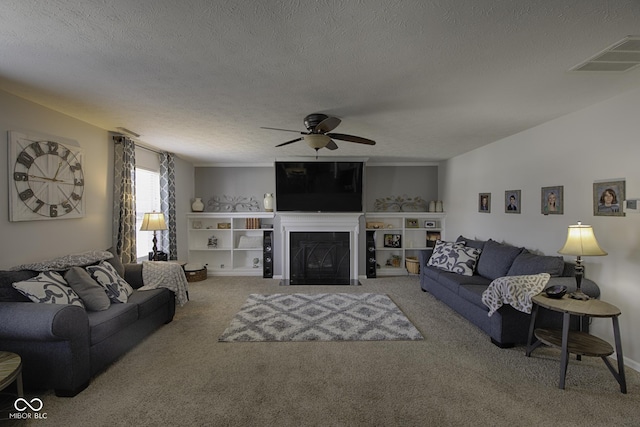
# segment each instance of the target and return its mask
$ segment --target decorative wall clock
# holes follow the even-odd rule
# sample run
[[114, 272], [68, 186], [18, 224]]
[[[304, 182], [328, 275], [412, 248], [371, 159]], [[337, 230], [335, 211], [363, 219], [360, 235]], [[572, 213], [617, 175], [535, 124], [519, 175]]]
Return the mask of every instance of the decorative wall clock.
[[83, 161], [83, 153], [80, 148], [67, 141], [63, 142], [58, 138], [47, 138], [33, 137], [17, 132], [9, 131], [9, 193], [10, 221], [47, 220], [63, 218], [76, 218], [83, 217], [85, 213]]

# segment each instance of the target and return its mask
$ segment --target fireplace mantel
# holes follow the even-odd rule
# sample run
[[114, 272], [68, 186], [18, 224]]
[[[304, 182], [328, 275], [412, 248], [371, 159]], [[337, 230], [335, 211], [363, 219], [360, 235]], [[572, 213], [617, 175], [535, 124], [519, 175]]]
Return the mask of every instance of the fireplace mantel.
[[282, 263], [283, 283], [288, 283], [290, 279], [290, 233], [295, 232], [349, 232], [350, 238], [350, 276], [352, 284], [358, 284], [358, 243], [361, 213], [276, 213], [280, 220], [283, 240], [282, 251]]

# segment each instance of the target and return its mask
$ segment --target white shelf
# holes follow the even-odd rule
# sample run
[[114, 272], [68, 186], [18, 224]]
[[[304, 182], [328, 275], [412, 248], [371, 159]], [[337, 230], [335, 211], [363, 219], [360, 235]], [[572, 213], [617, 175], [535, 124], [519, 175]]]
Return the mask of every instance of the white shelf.
[[[248, 276], [262, 276], [262, 247], [240, 248], [236, 247], [241, 236], [261, 237], [264, 230], [271, 230], [272, 228], [246, 228], [251, 220], [258, 227], [262, 224], [273, 224], [274, 212], [219, 212], [207, 213], [193, 213], [187, 214], [188, 244], [189, 262], [207, 264], [207, 271], [208, 275], [227, 276], [237, 275]], [[216, 237], [218, 245], [217, 249], [206, 247], [210, 237]], [[254, 268], [252, 264], [253, 258], [259, 258], [259, 268]], [[224, 228], [217, 228], [222, 224]]]
[[[382, 276], [403, 275], [408, 274], [405, 264], [407, 257], [418, 257], [419, 251], [432, 249], [432, 246], [427, 246], [427, 242], [430, 237], [444, 239], [444, 234], [446, 213], [442, 212], [367, 212], [365, 216], [365, 225], [378, 222], [378, 228], [366, 228], [366, 231], [374, 231], [376, 244], [376, 261], [380, 268], [376, 269], [376, 276]], [[395, 234], [400, 235], [401, 247], [384, 247], [385, 234]], [[399, 267], [385, 265], [394, 255], [399, 257]], [[434, 227], [424, 227], [425, 221], [433, 223]], [[417, 227], [412, 226], [417, 224]]]

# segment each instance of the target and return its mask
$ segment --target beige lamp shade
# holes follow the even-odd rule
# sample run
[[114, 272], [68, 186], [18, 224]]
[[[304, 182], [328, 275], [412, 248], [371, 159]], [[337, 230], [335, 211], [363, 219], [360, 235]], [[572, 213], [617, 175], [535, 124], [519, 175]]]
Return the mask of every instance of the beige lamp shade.
[[151, 212], [153, 213], [145, 213], [143, 219], [140, 231], [147, 231], [166, 230], [167, 227], [163, 213]]
[[557, 252], [564, 255], [587, 256], [603, 256], [608, 254], [600, 247], [595, 237], [593, 229], [590, 225], [582, 225], [579, 221], [577, 225], [570, 225], [568, 228], [568, 232], [566, 241], [564, 246]]

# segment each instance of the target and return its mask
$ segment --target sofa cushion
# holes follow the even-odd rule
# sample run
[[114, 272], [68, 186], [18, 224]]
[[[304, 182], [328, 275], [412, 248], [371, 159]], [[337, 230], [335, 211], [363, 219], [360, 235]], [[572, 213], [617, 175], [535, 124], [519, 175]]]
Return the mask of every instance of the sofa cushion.
[[64, 277], [69, 285], [78, 295], [84, 303], [85, 307], [88, 311], [99, 311], [108, 309], [110, 305], [110, 301], [103, 287], [96, 282], [87, 271], [80, 267], [73, 267], [65, 273]]
[[488, 307], [486, 307], [482, 301], [482, 293], [486, 290], [488, 286], [484, 284], [466, 284], [460, 286], [458, 294], [460, 297], [472, 303], [477, 306], [487, 310], [488, 312]]
[[62, 271], [74, 266], [85, 266], [93, 264], [100, 261], [114, 257], [109, 251], [94, 251], [96, 250], [75, 254], [67, 255], [44, 261], [12, 267], [11, 270], [33, 270], [41, 272], [44, 271]]
[[145, 318], [150, 314], [162, 307], [166, 307], [168, 299], [175, 297], [169, 290], [158, 288], [160, 289], [153, 289], [141, 291], [137, 290], [128, 298], [128, 303], [138, 305], [138, 318], [141, 319]]
[[25, 296], [12, 286], [13, 283], [30, 279], [37, 276], [38, 272], [31, 270], [22, 270], [18, 271], [0, 271], [0, 302], [32, 302], [29, 298]]
[[457, 238], [456, 242], [463, 243], [466, 245], [464, 246], [480, 249], [482, 250], [486, 242], [484, 241], [469, 239], [461, 235]]
[[478, 275], [469, 276], [465, 276], [455, 273], [448, 272], [442, 271], [438, 279], [439, 284], [443, 286], [456, 294], [460, 293], [459, 292], [459, 288], [464, 285], [479, 285], [488, 286], [491, 281], [490, 280]]
[[547, 273], [554, 277], [558, 277], [562, 275], [564, 268], [564, 259], [560, 256], [544, 256], [531, 253], [525, 249], [516, 257], [507, 274], [508, 276], [527, 275], [532, 275], [542, 273]]
[[56, 304], [67, 304], [79, 306], [84, 308], [84, 305], [80, 298], [67, 283], [59, 273], [55, 272], [42, 272], [37, 276], [27, 280], [15, 282], [11, 285], [27, 297], [32, 301], [37, 303]]
[[[434, 266], [446, 271], [468, 276], [473, 275], [481, 250], [476, 248], [466, 247], [456, 243], [447, 248], [449, 250], [444, 250], [437, 256], [432, 256], [429, 261], [428, 266]], [[436, 248], [438, 245], [436, 242]], [[436, 252], [434, 248], [434, 254]]]
[[478, 274], [486, 278], [493, 280], [499, 277], [506, 276], [515, 258], [522, 252], [523, 248], [516, 247], [496, 242], [490, 239], [484, 245], [482, 252], [478, 261], [477, 270]]
[[126, 303], [129, 297], [133, 292], [132, 287], [122, 278], [118, 274], [114, 267], [110, 264], [102, 260], [99, 265], [86, 267], [86, 269], [97, 282], [104, 287], [109, 298], [112, 302], [121, 303]]
[[98, 343], [120, 331], [137, 321], [138, 317], [138, 305], [125, 303], [123, 304], [112, 304], [108, 310], [87, 312], [89, 321], [91, 345]]

